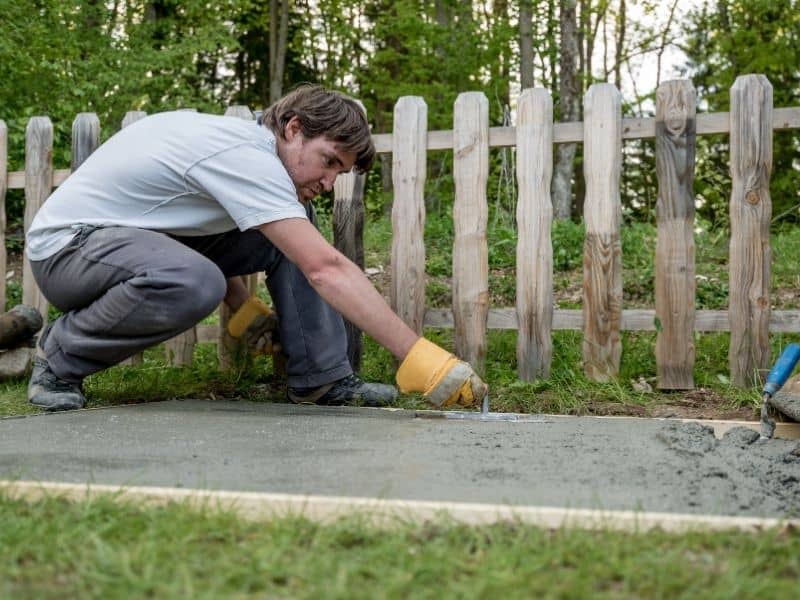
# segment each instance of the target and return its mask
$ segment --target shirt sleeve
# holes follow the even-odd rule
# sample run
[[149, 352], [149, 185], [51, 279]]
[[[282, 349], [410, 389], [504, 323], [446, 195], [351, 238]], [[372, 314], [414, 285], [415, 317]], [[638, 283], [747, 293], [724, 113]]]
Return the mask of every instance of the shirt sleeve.
[[201, 159], [188, 168], [185, 174], [186, 185], [193, 191], [208, 195], [219, 203], [228, 213], [239, 229], [243, 231], [267, 223], [288, 218], [307, 218], [305, 209], [299, 201], [295, 187], [282, 163], [274, 153], [250, 143], [243, 143]]

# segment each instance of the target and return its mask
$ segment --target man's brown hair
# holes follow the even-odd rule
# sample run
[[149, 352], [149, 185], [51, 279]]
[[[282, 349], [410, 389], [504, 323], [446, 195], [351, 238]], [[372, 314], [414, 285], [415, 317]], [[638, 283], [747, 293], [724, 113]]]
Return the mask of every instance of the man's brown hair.
[[303, 136], [308, 139], [323, 136], [337, 143], [343, 151], [356, 153], [354, 168], [359, 172], [363, 173], [369, 170], [374, 160], [375, 151], [365, 113], [356, 101], [338, 92], [326, 89], [319, 85], [303, 84], [281, 98], [265, 110], [262, 119], [263, 123], [277, 135], [283, 138], [287, 123], [296, 115], [299, 119]]

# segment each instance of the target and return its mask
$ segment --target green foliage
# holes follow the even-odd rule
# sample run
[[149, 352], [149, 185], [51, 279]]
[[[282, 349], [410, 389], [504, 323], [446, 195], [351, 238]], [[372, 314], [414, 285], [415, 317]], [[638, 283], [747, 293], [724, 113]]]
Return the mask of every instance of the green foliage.
[[583, 259], [583, 242], [585, 235], [585, 229], [582, 223], [578, 224], [572, 221], [554, 221], [551, 235], [553, 250], [553, 266], [555, 271], [570, 271], [581, 267]]
[[[730, 89], [738, 76], [756, 73], [765, 75], [773, 87], [773, 102], [776, 107], [800, 105], [800, 73], [796, 67], [800, 60], [800, 3], [796, 0], [722, 0], [705, 4], [691, 12], [688, 22], [689, 39], [686, 50], [690, 60], [688, 69], [698, 93], [698, 107], [710, 111], [727, 111], [730, 106]], [[727, 222], [727, 199], [730, 195], [729, 156], [727, 137], [698, 138], [698, 177], [696, 188], [703, 201], [698, 208], [701, 215], [712, 223], [724, 226]], [[800, 222], [800, 174], [795, 163], [798, 150], [796, 134], [783, 135], [776, 133], [774, 137], [773, 166], [770, 186], [774, 216], [793, 222]]]

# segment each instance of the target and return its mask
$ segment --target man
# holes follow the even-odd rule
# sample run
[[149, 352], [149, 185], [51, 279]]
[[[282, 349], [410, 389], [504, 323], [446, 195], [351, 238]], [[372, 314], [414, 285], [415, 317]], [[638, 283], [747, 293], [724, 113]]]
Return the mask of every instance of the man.
[[79, 409], [86, 402], [80, 388], [83, 378], [182, 332], [209, 314], [223, 299], [233, 313], [228, 331], [255, 344], [270, 310], [257, 299], [250, 297], [240, 276], [263, 270], [276, 309], [282, 350], [287, 360], [288, 394], [292, 401], [322, 404], [359, 403], [376, 406], [392, 403], [397, 395], [393, 386], [364, 383], [353, 374], [347, 358], [343, 315], [402, 361], [396, 377], [402, 391], [421, 391], [435, 405], [479, 403], [487, 388], [468, 365], [415, 333], [394, 314], [360, 269], [330, 245], [316, 229], [311, 200], [321, 192], [331, 190], [338, 173], [369, 170], [375, 154], [366, 118], [354, 100], [314, 85], [300, 87], [266, 109], [262, 125], [237, 119], [186, 112], [163, 113], [144, 118], [114, 135], [54, 192], [37, 214], [27, 234], [26, 250], [36, 282], [49, 301], [65, 313], [41, 333], [28, 392], [30, 403], [49, 410]]

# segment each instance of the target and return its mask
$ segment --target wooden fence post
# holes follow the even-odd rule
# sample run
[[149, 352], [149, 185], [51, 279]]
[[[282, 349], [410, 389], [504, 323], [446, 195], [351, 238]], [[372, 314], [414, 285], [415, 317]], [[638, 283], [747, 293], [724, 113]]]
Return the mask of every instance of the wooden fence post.
[[607, 381], [618, 375], [621, 357], [622, 275], [620, 231], [621, 212], [619, 187], [621, 167], [621, 95], [611, 83], [592, 84], [585, 96], [584, 143], [584, 172], [586, 183], [584, 214], [586, 233], [584, 248], [583, 309], [584, 328], [583, 357], [585, 374], [590, 380]]
[[7, 258], [5, 240], [6, 218], [5, 202], [6, 198], [8, 166], [7, 141], [7, 127], [4, 121], [0, 118], [0, 310], [6, 311], [6, 280]]
[[483, 372], [487, 346], [486, 334], [489, 296], [488, 289], [488, 260], [487, 229], [488, 219], [487, 188], [489, 153], [489, 134], [488, 101], [482, 92], [460, 93], [455, 102], [453, 139], [455, 198], [453, 211], [455, 235], [453, 253], [453, 306], [455, 330], [455, 350], [457, 355], [469, 363], [479, 372]]
[[143, 111], [128, 111], [123, 118], [121, 125], [122, 129], [137, 121], [147, 116], [147, 113]]
[[[364, 199], [364, 194], [366, 175], [354, 172], [339, 175], [335, 180], [334, 189], [333, 232], [334, 246], [363, 270], [364, 266], [363, 233], [365, 212]], [[362, 335], [360, 329], [345, 319], [345, 326], [347, 337], [348, 358], [354, 373], [360, 370], [362, 355]], [[362, 103], [358, 103], [366, 115], [366, 110]]]
[[423, 329], [425, 306], [425, 260], [424, 229], [426, 216], [424, 198], [424, 189], [426, 177], [427, 137], [427, 105], [421, 97], [407, 96], [399, 99], [394, 108], [394, 123], [392, 141], [392, 174], [394, 197], [392, 208], [391, 293], [391, 304], [393, 309], [407, 325], [420, 335]]
[[730, 131], [730, 158], [732, 182], [730, 205], [731, 222], [729, 315], [731, 335], [729, 361], [732, 383], [737, 386], [748, 387], [758, 383], [760, 376], [757, 370], [768, 368], [770, 359], [769, 336], [770, 301], [770, 247], [769, 228], [771, 217], [771, 200], [769, 190], [769, 180], [772, 163], [772, 141], [773, 97], [771, 84], [764, 75], [744, 75], [737, 78], [731, 90]]
[[[166, 359], [168, 363], [174, 366], [183, 366], [190, 365], [193, 360], [194, 349], [197, 342], [197, 337], [196, 324], [185, 331], [170, 339], [164, 342]], [[179, 111], [186, 112], [197, 112], [197, 108], [180, 108]]]
[[658, 88], [656, 96], [656, 172], [659, 183], [657, 205], [657, 220], [658, 234], [656, 248], [655, 283], [657, 329], [656, 356], [659, 389], [690, 389], [694, 388], [693, 371], [695, 357], [694, 334], [695, 304], [695, 250], [693, 234], [695, 207], [693, 184], [695, 161], [695, 117], [696, 109], [695, 90], [688, 80], [676, 80], [663, 83]]
[[517, 341], [517, 361], [519, 378], [526, 381], [549, 377], [552, 357], [553, 281], [553, 260], [551, 234], [553, 211], [550, 193], [550, 184], [553, 168], [553, 103], [549, 92], [542, 88], [524, 90], [518, 99], [516, 134], [516, 165], [519, 194], [516, 212], [518, 237], [516, 255], [516, 311], [518, 324]]
[[[53, 125], [47, 116], [31, 117], [26, 129], [25, 184], [25, 196], [26, 202], [24, 216], [24, 231], [27, 232], [34, 217], [51, 192], [53, 185], [53, 170], [52, 161], [53, 139]], [[23, 303], [35, 307], [42, 315], [46, 324], [48, 317], [48, 309], [49, 303], [39, 289], [33, 277], [28, 257], [23, 255]]]
[[95, 113], [79, 113], [75, 118], [72, 125], [72, 146], [71, 171], [75, 171], [99, 146], [100, 132], [100, 124], [99, 119]]
[[[124, 128], [141, 119], [147, 116], [147, 113], [143, 111], [128, 111], [123, 118], [121, 124], [121, 128]], [[143, 353], [138, 353], [122, 361], [120, 364], [128, 366], [133, 366], [143, 364]]]
[[[219, 307], [219, 336], [217, 348], [220, 369], [230, 369], [235, 365], [238, 359], [246, 356], [245, 348], [240, 341], [230, 336], [227, 332], [227, 325], [232, 315], [224, 301]], [[241, 105], [232, 105], [225, 110], [225, 116], [234, 117], [250, 121], [254, 120], [254, 115], [249, 107]], [[243, 277], [244, 282], [251, 294], [255, 294], [258, 288], [259, 278], [257, 273]]]

